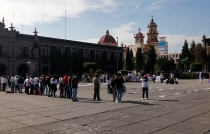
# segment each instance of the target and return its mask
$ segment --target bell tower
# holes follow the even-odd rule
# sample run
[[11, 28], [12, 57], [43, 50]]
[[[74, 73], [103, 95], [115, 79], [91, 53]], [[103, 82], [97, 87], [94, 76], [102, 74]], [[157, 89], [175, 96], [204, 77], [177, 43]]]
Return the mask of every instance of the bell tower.
[[136, 35], [134, 34], [135, 41], [135, 45], [138, 47], [142, 48], [142, 47], [144, 43], [144, 36], [141, 32], [140, 28], [139, 27], [139, 31]]
[[151, 44], [155, 45], [158, 44], [158, 34], [159, 34], [157, 30], [157, 26], [158, 27], [156, 23], [154, 21], [153, 16], [152, 19], [148, 26], [147, 37], [147, 44]]

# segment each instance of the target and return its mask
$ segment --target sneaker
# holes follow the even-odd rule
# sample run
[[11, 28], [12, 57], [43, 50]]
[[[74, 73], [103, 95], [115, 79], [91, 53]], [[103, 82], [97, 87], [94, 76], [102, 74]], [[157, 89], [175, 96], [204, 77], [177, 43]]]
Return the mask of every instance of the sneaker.
[[73, 101], [79, 101], [77, 99]]
[[115, 102], [118, 102], [118, 100], [115, 100]]
[[144, 98], [141, 99], [144, 100]]

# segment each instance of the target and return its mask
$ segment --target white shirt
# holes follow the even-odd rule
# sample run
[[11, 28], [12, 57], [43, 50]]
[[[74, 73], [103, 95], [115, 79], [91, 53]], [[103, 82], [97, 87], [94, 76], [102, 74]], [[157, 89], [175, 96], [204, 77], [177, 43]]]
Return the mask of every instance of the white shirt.
[[24, 83], [26, 87], [27, 86], [30, 86], [30, 79], [25, 79]]
[[59, 84], [63, 83], [63, 78], [61, 76], [59, 79]]
[[6, 78], [2, 78], [1, 82], [3, 83], [7, 83], [7, 79]]
[[10, 82], [15, 82], [13, 75], [10, 79]]
[[33, 85], [34, 85], [34, 79], [32, 78], [30, 78], [30, 84]]
[[149, 80], [148, 78], [148, 81], [144, 81], [146, 80], [142, 78], [140, 80], [142, 83], [142, 87], [148, 87]]
[[39, 79], [40, 78], [36, 77], [34, 79], [34, 85], [37, 84], [39, 84]]
[[110, 85], [111, 83], [111, 79], [110, 79], [106, 81], [107, 85]]
[[51, 78], [50, 83], [53, 84], [58, 84], [58, 83], [57, 79]]
[[18, 79], [20, 79], [16, 77], [14, 78], [15, 84], [16, 85], [18, 85]]

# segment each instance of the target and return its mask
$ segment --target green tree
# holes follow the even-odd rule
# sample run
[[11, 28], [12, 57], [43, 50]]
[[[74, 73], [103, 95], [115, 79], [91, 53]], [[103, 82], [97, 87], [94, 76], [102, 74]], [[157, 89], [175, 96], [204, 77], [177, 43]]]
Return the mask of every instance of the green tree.
[[198, 72], [202, 71], [203, 66], [202, 65], [201, 63], [191, 63], [190, 65], [190, 69], [192, 72], [197, 71], [197, 72], [200, 71]]
[[150, 46], [150, 48], [148, 52], [148, 53], [147, 57], [148, 55], [146, 62], [147, 60], [147, 64], [145, 64], [145, 68], [149, 69], [146, 71], [149, 72], [154, 72], [154, 66], [156, 62], [156, 58], [157, 56], [155, 51], [154, 46]]
[[191, 55], [189, 49], [187, 40], [185, 40], [184, 45], [182, 49], [182, 51], [180, 55], [180, 58], [181, 60], [186, 58], [187, 57], [191, 58], [190, 57]]
[[188, 71], [190, 67], [191, 62], [189, 57], [185, 57], [185, 58], [181, 60], [181, 61], [184, 66], [184, 70], [188, 75]]
[[141, 48], [137, 48], [136, 57], [136, 64], [135, 68], [137, 72], [140, 72], [143, 68], [143, 58], [142, 49]]
[[174, 60], [172, 59], [169, 60], [167, 57], [162, 57], [164, 58], [158, 58], [155, 65], [155, 70], [157, 71], [161, 71], [162, 73], [162, 71], [166, 72], [170, 72], [175, 69], [175, 67]]
[[126, 62], [128, 70], [130, 69], [129, 66], [131, 63], [130, 51], [128, 47], [127, 46], [126, 53]]
[[190, 56], [192, 61], [195, 61], [195, 56], [196, 46], [194, 40], [193, 40], [191, 44], [190, 52]]
[[134, 63], [134, 58], [132, 48], [130, 51], [130, 58], [131, 62], [129, 66], [129, 70], [133, 70], [135, 68]]

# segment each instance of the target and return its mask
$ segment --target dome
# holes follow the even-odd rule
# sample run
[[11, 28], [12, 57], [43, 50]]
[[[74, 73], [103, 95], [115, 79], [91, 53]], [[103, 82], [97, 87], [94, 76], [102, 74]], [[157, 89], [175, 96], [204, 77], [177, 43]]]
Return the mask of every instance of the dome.
[[109, 36], [109, 32], [107, 29], [106, 34], [107, 35], [102, 36], [99, 41], [98, 44], [106, 45], [113, 46], [117, 46], [117, 44], [114, 38], [110, 35]]
[[140, 32], [140, 28], [139, 27], [139, 32], [137, 34], [136, 32], [136, 36], [142, 36], [144, 35]]

